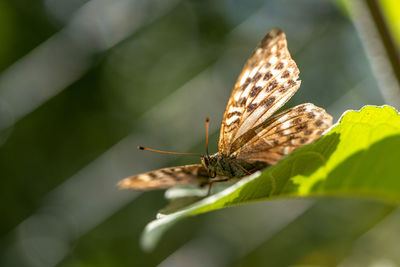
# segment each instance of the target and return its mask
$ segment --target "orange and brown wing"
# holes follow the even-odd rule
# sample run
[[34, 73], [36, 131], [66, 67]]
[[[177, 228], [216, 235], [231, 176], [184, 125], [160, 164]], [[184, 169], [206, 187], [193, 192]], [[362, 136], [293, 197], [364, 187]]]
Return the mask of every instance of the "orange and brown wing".
[[276, 115], [267, 120], [258, 126], [250, 130], [243, 136], [235, 141], [231, 147], [236, 151], [231, 155], [237, 158], [249, 162], [261, 161], [270, 164], [274, 164], [284, 156], [289, 154], [295, 149], [301, 146], [311, 143], [320, 137], [324, 131], [331, 127], [332, 123], [332, 117], [323, 109], [309, 103], [294, 107]]
[[245, 65], [235, 85], [224, 114], [220, 132], [220, 137], [218, 149], [221, 154], [230, 155], [234, 152], [232, 149], [232, 145], [235, 141], [249, 130], [262, 123], [289, 100], [299, 87], [301, 82], [298, 79], [299, 71], [296, 64], [292, 59], [288, 50], [286, 38], [285, 34], [278, 28], [274, 28], [265, 36]]
[[200, 164], [195, 164], [191, 165], [188, 165], [166, 168], [148, 172], [130, 177], [126, 178], [119, 182], [118, 186], [123, 189], [146, 190], [163, 189], [179, 185], [195, 184], [200, 185], [207, 183], [209, 178], [206, 169]]

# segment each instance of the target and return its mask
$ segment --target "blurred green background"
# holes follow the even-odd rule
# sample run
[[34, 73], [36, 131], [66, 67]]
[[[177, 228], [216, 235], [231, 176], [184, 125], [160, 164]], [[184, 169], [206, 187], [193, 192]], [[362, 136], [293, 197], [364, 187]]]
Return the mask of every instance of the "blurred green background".
[[[384, 51], [391, 51], [384, 39], [378, 22], [384, 22], [393, 47], [398, 51], [400, 6], [396, 1], [350, 1], [292, 0], [279, 1], [199, 0], [39, 0], [2, 0], [0, 4], [0, 175], [1, 181], [0, 266], [285, 266], [294, 265], [353, 266], [400, 266], [400, 213], [393, 207], [370, 200], [352, 199], [292, 199], [255, 203], [211, 213], [186, 220], [173, 227], [153, 252], [143, 252], [139, 246], [140, 235], [145, 226], [167, 202], [161, 191], [143, 193], [117, 190], [116, 183], [126, 176], [162, 167], [197, 162], [196, 158], [171, 156], [135, 150], [138, 145], [174, 151], [203, 153], [205, 136], [204, 120], [207, 115], [211, 117], [210, 151], [215, 152], [217, 148], [219, 125], [234, 82], [246, 60], [263, 36], [273, 27], [278, 26], [286, 33], [290, 52], [300, 68], [301, 88], [286, 106], [310, 102], [325, 108], [337, 120], [346, 109], [358, 109], [367, 104], [379, 105], [390, 104], [399, 109], [397, 57]], [[377, 19], [371, 10], [384, 16]]]

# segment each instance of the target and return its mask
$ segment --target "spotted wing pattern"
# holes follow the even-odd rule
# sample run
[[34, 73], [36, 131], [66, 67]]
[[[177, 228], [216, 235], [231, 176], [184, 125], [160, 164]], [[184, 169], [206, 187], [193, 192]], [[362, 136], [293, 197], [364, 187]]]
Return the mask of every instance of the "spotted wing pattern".
[[233, 153], [232, 156], [250, 162], [262, 161], [270, 164], [274, 164], [281, 159], [282, 156], [290, 154], [296, 148], [310, 143], [319, 138], [325, 130], [329, 128], [332, 124], [332, 117], [323, 109], [309, 103], [305, 103], [287, 110], [274, 116], [253, 128], [240, 138], [236, 139], [232, 146]]
[[175, 167], [166, 168], [148, 172], [134, 176], [130, 177], [124, 179], [118, 184], [119, 188], [125, 189], [146, 190], [162, 189], [167, 188], [178, 185], [193, 184], [201, 185], [207, 182], [209, 178], [208, 174], [205, 168], [200, 164], [195, 164], [191, 165], [187, 165]]
[[300, 81], [297, 81], [299, 73], [296, 63], [292, 59], [288, 50], [286, 38], [285, 34], [278, 28], [274, 28], [265, 36], [245, 65], [237, 80], [225, 111], [220, 132], [220, 138], [218, 148], [219, 152], [224, 155], [231, 155], [233, 142], [249, 130], [262, 123], [287, 102], [300, 86]]
[[[289, 154], [296, 148], [312, 142], [321, 136], [323, 132], [332, 125], [332, 117], [323, 109], [308, 103], [297, 106], [271, 117], [275, 112], [287, 102], [298, 89], [301, 81], [298, 81], [299, 71], [296, 64], [292, 59], [288, 50], [285, 34], [279, 29], [275, 27], [266, 35], [247, 62], [237, 80], [225, 111], [221, 127], [218, 148], [220, 155], [238, 159], [249, 163], [258, 162], [264, 162], [270, 164], [274, 164], [284, 156]], [[162, 189], [177, 185], [192, 184], [204, 185], [210, 182], [207, 170], [200, 164], [194, 164], [157, 170], [126, 178], [119, 183], [119, 187], [140, 190]]]

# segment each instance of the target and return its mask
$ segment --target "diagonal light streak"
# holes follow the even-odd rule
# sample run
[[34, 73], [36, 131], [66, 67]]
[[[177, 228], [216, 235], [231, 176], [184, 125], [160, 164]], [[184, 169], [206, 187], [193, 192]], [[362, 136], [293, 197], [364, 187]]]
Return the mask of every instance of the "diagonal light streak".
[[0, 131], [10, 127], [23, 117], [31, 112], [52, 97], [80, 78], [90, 68], [92, 58], [95, 54], [109, 49], [125, 38], [131, 35], [138, 29], [153, 21], [157, 18], [165, 14], [174, 7], [178, 0], [168, 0], [164, 1], [158, 0], [125, 0], [115, 1], [91, 0], [78, 10], [65, 28], [41, 44], [0, 74], [0, 101], [3, 106], [7, 107], [12, 119], [0, 123]]
[[[162, 129], [168, 128], [169, 133], [178, 135], [182, 134], [180, 127], [171, 127], [171, 118], [178, 118], [188, 126], [197, 123], [201, 128], [206, 114], [216, 118], [218, 113], [222, 113], [218, 97], [211, 97], [209, 101], [201, 105], [194, 106], [186, 101], [190, 96], [200, 100], [204, 95], [215, 96], [214, 88], [220, 87], [218, 80], [214, 79], [214, 69], [210, 68], [189, 82], [147, 113], [137, 121], [136, 125], [143, 125], [145, 134], [133, 134], [125, 138], [113, 147], [46, 196], [40, 209], [33, 215], [20, 224], [14, 231], [14, 241], [5, 261], [18, 259], [29, 266], [53, 266], [67, 254], [69, 243], [88, 231], [139, 195], [139, 193], [119, 191], [116, 187], [117, 181], [127, 175], [150, 168], [160, 166], [170, 158], [162, 155], [158, 161], [156, 156], [147, 154], [136, 150], [137, 144], [148, 143], [162, 139], [162, 131], [153, 133], [146, 131], [147, 125], [155, 124]], [[200, 140], [204, 137], [204, 131], [196, 127], [188, 127], [188, 138], [175, 143], [174, 149], [181, 150]], [[218, 125], [214, 124], [211, 129], [215, 129]], [[180, 109], [170, 109], [175, 106]], [[187, 110], [183, 114], [181, 110]]]

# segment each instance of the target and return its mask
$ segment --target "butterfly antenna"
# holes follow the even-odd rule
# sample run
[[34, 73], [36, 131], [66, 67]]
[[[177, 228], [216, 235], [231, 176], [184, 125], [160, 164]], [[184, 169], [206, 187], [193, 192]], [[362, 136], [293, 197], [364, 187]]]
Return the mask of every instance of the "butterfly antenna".
[[143, 147], [141, 146], [136, 147], [140, 150], [144, 150], [156, 152], [161, 153], [169, 154], [184, 155], [190, 155], [195, 156], [202, 157], [204, 156], [196, 153], [188, 153], [172, 152], [159, 150]]
[[210, 118], [208, 117], [206, 117], [206, 153], [207, 157], [209, 156], [208, 147], [208, 140], [209, 126], [209, 122]]

